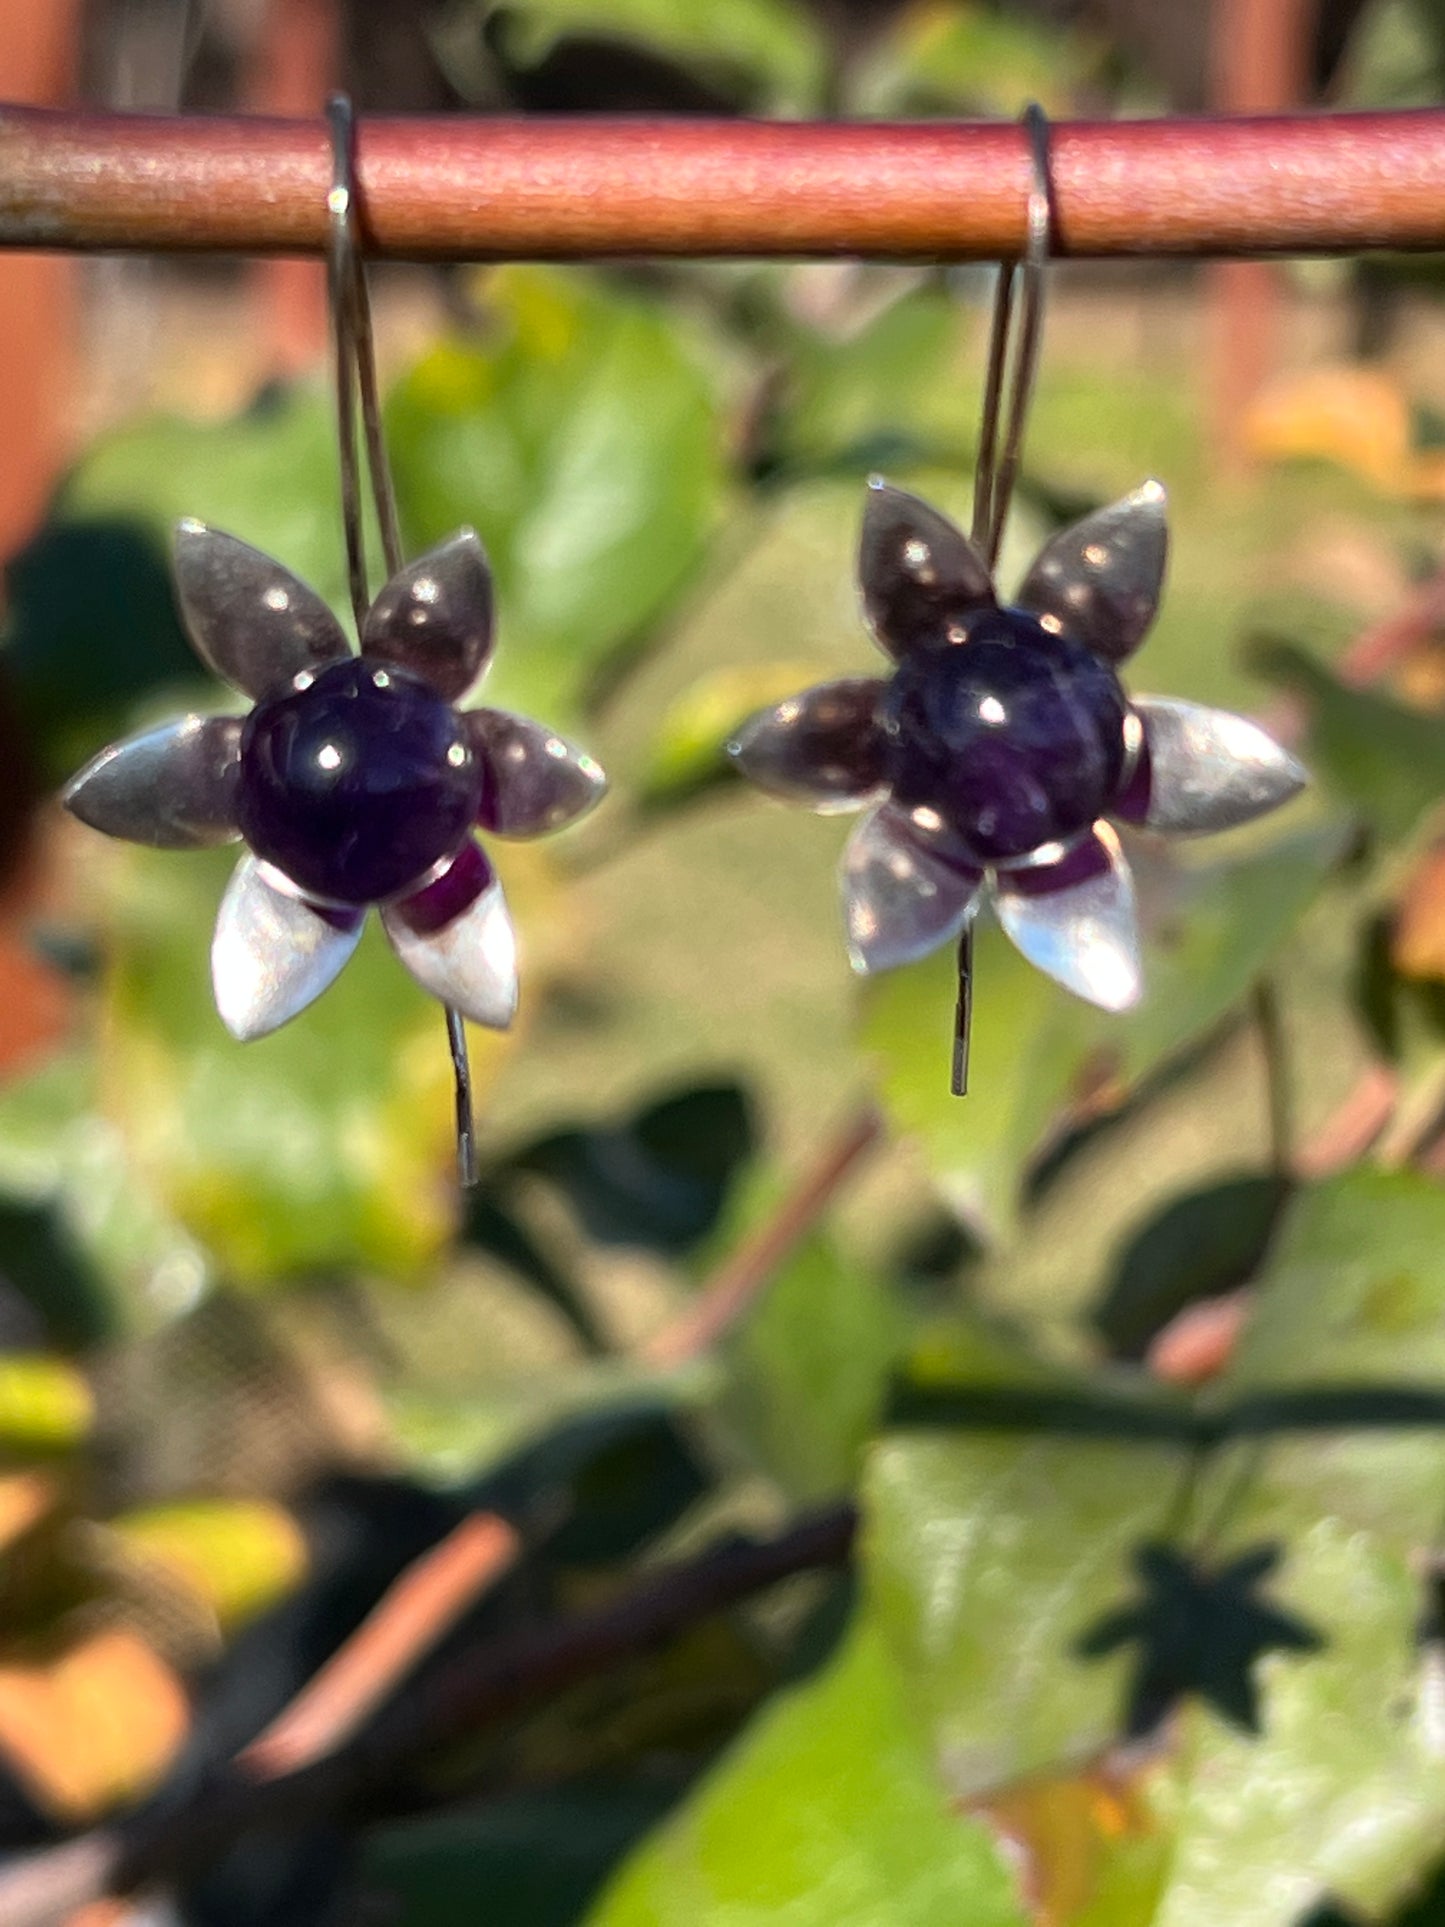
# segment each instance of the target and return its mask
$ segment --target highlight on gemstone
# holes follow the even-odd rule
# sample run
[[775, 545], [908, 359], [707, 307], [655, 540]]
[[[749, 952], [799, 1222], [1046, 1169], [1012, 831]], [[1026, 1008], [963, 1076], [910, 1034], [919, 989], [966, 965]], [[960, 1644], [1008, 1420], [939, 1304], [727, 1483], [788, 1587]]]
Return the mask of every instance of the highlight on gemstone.
[[1193, 703], [1127, 695], [1117, 670], [1142, 642], [1157, 609], [1167, 558], [1166, 494], [1155, 481], [1055, 534], [1033, 562], [1012, 603], [1001, 602], [983, 556], [967, 536], [931, 505], [874, 477], [869, 486], [858, 560], [863, 612], [892, 672], [818, 685], [750, 718], [728, 748], [739, 770], [771, 794], [825, 811], [868, 808], [845, 851], [841, 870], [845, 928], [852, 965], [864, 974], [913, 960], [958, 935], [989, 897], [1005, 932], [1033, 964], [1078, 995], [1111, 1011], [1131, 1007], [1143, 990], [1132, 875], [1113, 822], [1175, 835], [1203, 834], [1245, 823], [1287, 801], [1307, 780], [1300, 763], [1250, 720]]
[[178, 527], [175, 574], [183, 618], [201, 660], [254, 702], [246, 717], [190, 716], [103, 750], [66, 786], [61, 799], [77, 818], [104, 833], [157, 847], [188, 848], [241, 839], [248, 847], [222, 903], [212, 950], [213, 983], [221, 1019], [237, 1038], [262, 1037], [299, 1013], [327, 987], [353, 952], [367, 911], [375, 907], [402, 963], [424, 987], [477, 1023], [505, 1029], [518, 1002], [515, 937], [500, 883], [475, 833], [532, 838], [576, 821], [601, 799], [607, 780], [593, 758], [545, 726], [498, 710], [456, 708], [487, 667], [494, 632], [491, 572], [478, 536], [465, 529], [400, 571], [383, 587], [362, 624], [359, 656], [324, 601], [272, 558], [197, 521]]

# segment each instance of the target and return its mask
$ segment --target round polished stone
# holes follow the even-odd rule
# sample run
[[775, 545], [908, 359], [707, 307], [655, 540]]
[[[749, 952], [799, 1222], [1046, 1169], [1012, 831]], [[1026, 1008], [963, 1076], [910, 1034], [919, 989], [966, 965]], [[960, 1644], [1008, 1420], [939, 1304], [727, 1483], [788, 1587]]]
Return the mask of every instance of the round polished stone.
[[308, 685], [256, 705], [242, 728], [238, 823], [249, 846], [305, 891], [339, 904], [365, 904], [387, 900], [416, 883], [463, 844], [483, 803], [486, 775], [456, 712], [423, 681], [392, 666], [354, 658], [322, 669]]
[[1016, 860], [1053, 841], [1075, 835], [1107, 811], [1124, 774], [1127, 701], [1112, 669], [1086, 648], [1050, 633], [1024, 611], [1003, 608], [986, 611], [970, 623], [965, 640], [938, 650], [915, 652], [903, 660], [887, 687], [879, 712], [893, 801], [915, 814], [920, 824], [957, 839], [966, 854], [983, 862]]

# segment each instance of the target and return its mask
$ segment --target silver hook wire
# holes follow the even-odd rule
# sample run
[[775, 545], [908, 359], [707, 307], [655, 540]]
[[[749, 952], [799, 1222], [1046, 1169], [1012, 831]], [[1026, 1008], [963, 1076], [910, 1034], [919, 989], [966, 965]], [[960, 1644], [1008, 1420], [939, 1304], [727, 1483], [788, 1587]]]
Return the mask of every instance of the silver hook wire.
[[[349, 96], [339, 92], [328, 99], [326, 113], [331, 136], [332, 180], [328, 195], [328, 283], [334, 345], [334, 375], [340, 467], [341, 502], [351, 601], [359, 633], [371, 603], [366, 557], [360, 449], [357, 431], [358, 400], [371, 491], [387, 577], [397, 574], [404, 561], [392, 478], [382, 423], [371, 309], [362, 246], [355, 154], [355, 113]], [[471, 1075], [464, 1023], [458, 1010], [446, 1004], [445, 1017], [454, 1077], [458, 1166], [462, 1185], [473, 1186], [478, 1178]]]
[[[979, 437], [972, 535], [991, 568], [996, 564], [1020, 462], [1025, 427], [1036, 376], [1044, 315], [1046, 273], [1055, 223], [1047, 115], [1037, 103], [1030, 103], [1020, 118], [1031, 152], [1032, 176], [1026, 211], [1026, 246], [1021, 260], [1001, 263], [995, 297]], [[1021, 284], [1021, 299], [1015, 304], [1016, 283]], [[1003, 403], [1006, 385], [1008, 395], [1006, 416]], [[1001, 456], [999, 450], [1001, 422], [1003, 427]]]
[[[1000, 263], [992, 317], [978, 443], [971, 537], [993, 571], [996, 566], [1020, 464], [1025, 429], [1036, 378], [1044, 316], [1047, 270], [1055, 221], [1047, 116], [1037, 103], [1029, 103], [1020, 119], [1029, 144], [1032, 174], [1026, 210], [1026, 241], [1022, 260]], [[951, 1089], [957, 1097], [967, 1094], [973, 993], [973, 919], [960, 935]]]

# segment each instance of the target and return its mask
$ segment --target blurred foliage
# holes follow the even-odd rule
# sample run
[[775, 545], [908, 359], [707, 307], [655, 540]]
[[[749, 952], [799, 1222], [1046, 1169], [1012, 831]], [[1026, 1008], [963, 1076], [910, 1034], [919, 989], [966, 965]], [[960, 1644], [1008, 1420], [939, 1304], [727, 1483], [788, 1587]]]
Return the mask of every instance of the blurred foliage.
[[[364, 1920], [496, 1926], [1179, 1927], [1393, 1919], [1445, 1858], [1439, 1530], [1445, 1478], [1445, 893], [1439, 457], [1430, 410], [1391, 367], [1353, 362], [1280, 386], [1245, 424], [1262, 475], [1238, 487], [1215, 478], [1178, 283], [1081, 281], [1056, 304], [1002, 576], [1009, 582], [1054, 525], [1157, 474], [1172, 493], [1172, 580], [1137, 686], [1266, 712], [1317, 778], [1288, 816], [1193, 851], [1133, 838], [1151, 995], [1125, 1019], [1085, 1010], [981, 930], [970, 1097], [948, 1094], [954, 975], [942, 956], [855, 991], [837, 938], [835, 823], [777, 809], [732, 781], [723, 747], [746, 713], [821, 678], [875, 668], [851, 581], [863, 480], [878, 469], [966, 517], [988, 280], [979, 272], [839, 265], [499, 269], [448, 276], [437, 332], [390, 383], [386, 424], [409, 548], [475, 524], [497, 569], [501, 645], [485, 693], [577, 733], [614, 778], [608, 805], [575, 834], [497, 853], [525, 950], [517, 1034], [475, 1037], [483, 1181], [458, 1197], [441, 1025], [373, 931], [331, 993], [275, 1038], [238, 1048], [211, 1010], [206, 943], [230, 857], [125, 851], [42, 816], [0, 929], [0, 1019], [45, 997], [44, 1018], [0, 1033], [0, 1853], [136, 1806], [173, 1815], [289, 1711], [335, 1655], [343, 1681], [446, 1582], [479, 1515], [516, 1529], [517, 1555], [461, 1589], [388, 1690], [423, 1688], [457, 1655], [624, 1594], [658, 1566], [846, 1499], [862, 1509], [855, 1573], [806, 1580], [704, 1622], [371, 1790], [363, 1809], [226, 1851], [177, 1895], [184, 1927]], [[541, 111], [1012, 112], [1026, 93], [1058, 112], [1138, 99], [1130, 49], [1057, 10], [833, 0], [539, 0], [496, 8], [463, 0], [435, 34], [450, 86], [472, 102]], [[7, 579], [6, 697], [48, 777], [156, 715], [223, 702], [186, 646], [167, 581], [170, 526], [183, 513], [231, 528], [345, 602], [330, 402], [320, 381], [270, 389], [234, 420], [156, 414], [108, 428], [81, 457]], [[1434, 0], [1364, 8], [1336, 83], [1343, 98], [1438, 98], [1442, 39]], [[1222, 1311], [1224, 1338], [1197, 1386], [1170, 1377], [1157, 1341], [1198, 1307]], [[811, 1208], [808, 1175], [875, 1100], [885, 1142]], [[686, 1334], [733, 1293], [739, 1309], [707, 1347]]]

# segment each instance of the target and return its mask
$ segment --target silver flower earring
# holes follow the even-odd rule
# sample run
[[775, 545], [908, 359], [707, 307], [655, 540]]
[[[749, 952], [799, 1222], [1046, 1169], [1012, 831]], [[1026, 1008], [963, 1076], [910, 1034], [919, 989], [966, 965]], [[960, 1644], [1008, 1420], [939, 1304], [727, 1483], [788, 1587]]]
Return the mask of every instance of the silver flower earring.
[[[459, 1158], [464, 1182], [475, 1179], [475, 1155], [464, 1019], [502, 1030], [513, 1021], [518, 993], [514, 931], [499, 882], [473, 831], [528, 838], [572, 822], [601, 799], [606, 779], [592, 758], [541, 724], [496, 710], [455, 708], [484, 671], [493, 643], [493, 581], [480, 539], [468, 528], [405, 566], [381, 429], [368, 296], [359, 246], [352, 107], [340, 96], [328, 106], [334, 156], [329, 259], [344, 527], [359, 656], [320, 597], [270, 557], [194, 520], [181, 523], [174, 548], [178, 601], [193, 644], [206, 665], [255, 704], [247, 716], [187, 717], [103, 750], [63, 791], [64, 805], [95, 830], [155, 847], [184, 849], [242, 839], [248, 846], [222, 902], [212, 949], [213, 986], [221, 1019], [238, 1040], [261, 1038], [298, 1015], [330, 985], [357, 946], [367, 910], [376, 906], [393, 947], [410, 974], [445, 1005], [456, 1079]], [[389, 580], [370, 598], [363, 539], [357, 400]]]
[[[1298, 762], [1248, 719], [1188, 702], [1126, 695], [1115, 671], [1139, 646], [1156, 613], [1168, 551], [1164, 489], [1155, 481], [1055, 535], [1036, 558], [1012, 602], [999, 601], [993, 577], [1014, 482], [1037, 360], [1052, 212], [1045, 118], [1036, 106], [1024, 116], [1034, 164], [1025, 261], [1001, 267], [993, 318], [971, 538], [921, 500], [873, 478], [865, 507], [859, 564], [863, 612], [873, 636], [894, 666], [889, 678], [853, 678], [817, 686], [752, 718], [728, 748], [742, 772], [769, 792], [831, 812], [874, 806], [849, 839], [842, 865], [844, 916], [853, 968], [866, 974], [916, 960], [953, 938], [959, 941], [959, 995], [952, 1088], [966, 1090], [973, 917], [990, 895], [1005, 932], [1032, 963], [1080, 997], [1115, 1012], [1135, 1004], [1143, 985], [1131, 873], [1110, 819], [1178, 836], [1224, 830], [1277, 807], [1307, 780]], [[1014, 278], [1023, 274], [1022, 315], [1012, 356]], [[999, 422], [1009, 366], [1009, 411], [999, 454]]]

